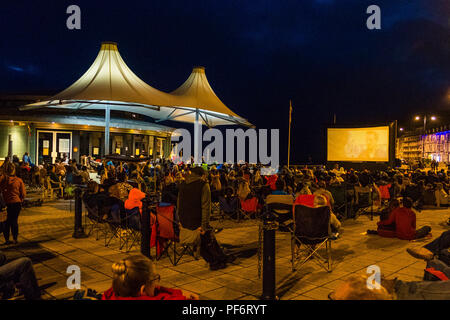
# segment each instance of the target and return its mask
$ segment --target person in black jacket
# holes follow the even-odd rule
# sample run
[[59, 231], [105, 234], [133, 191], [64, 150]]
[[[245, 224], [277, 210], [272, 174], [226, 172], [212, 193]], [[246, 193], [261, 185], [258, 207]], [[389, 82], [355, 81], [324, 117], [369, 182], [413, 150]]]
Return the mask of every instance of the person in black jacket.
[[[214, 236], [214, 230], [210, 227], [211, 203], [211, 193], [209, 185], [206, 181], [206, 173], [202, 167], [195, 167], [191, 169], [191, 174], [186, 177], [186, 181], [180, 184], [177, 201], [177, 213], [180, 223], [180, 243], [185, 244], [192, 244], [196, 250], [197, 257], [199, 255], [202, 244], [202, 238], [215, 243], [213, 247], [216, 249], [216, 254], [208, 254], [208, 258], [204, 257], [210, 264], [210, 270], [224, 269], [227, 265], [226, 264], [232, 260], [222, 252], [218, 246]], [[209, 257], [214, 256], [212, 260]]]

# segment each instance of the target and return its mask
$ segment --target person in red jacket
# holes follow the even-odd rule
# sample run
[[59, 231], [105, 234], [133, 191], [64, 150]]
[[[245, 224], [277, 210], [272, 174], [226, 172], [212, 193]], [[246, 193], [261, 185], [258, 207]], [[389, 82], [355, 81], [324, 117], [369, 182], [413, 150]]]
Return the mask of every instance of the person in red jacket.
[[112, 287], [103, 293], [102, 300], [197, 300], [200, 298], [196, 294], [176, 289], [167, 288], [159, 285], [160, 277], [155, 271], [155, 268], [151, 260], [142, 255], [131, 256], [112, 265], [113, 279]]
[[378, 229], [377, 231], [378, 235], [385, 237], [394, 237], [405, 240], [410, 240], [422, 238], [429, 234], [431, 230], [431, 227], [425, 226], [417, 230], [416, 229], [416, 217], [415, 213], [411, 210], [413, 203], [412, 199], [408, 198], [403, 198], [403, 207], [399, 207], [392, 211], [388, 219], [384, 220], [378, 222]]
[[6, 166], [5, 170], [6, 175], [3, 175], [1, 179], [0, 186], [3, 198], [5, 203], [7, 207], [7, 219], [5, 225], [4, 231], [5, 245], [11, 244], [10, 239], [10, 230], [12, 234], [15, 245], [18, 243], [18, 218], [21, 210], [22, 204], [26, 195], [25, 186], [21, 178], [15, 176], [15, 166], [11, 163]]

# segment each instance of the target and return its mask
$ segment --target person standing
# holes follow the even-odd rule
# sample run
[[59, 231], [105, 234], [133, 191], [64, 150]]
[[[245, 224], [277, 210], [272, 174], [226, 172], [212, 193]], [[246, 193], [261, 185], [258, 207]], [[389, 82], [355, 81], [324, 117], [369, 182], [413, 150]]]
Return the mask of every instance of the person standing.
[[22, 204], [26, 195], [25, 186], [23, 182], [20, 178], [16, 176], [16, 171], [14, 165], [11, 164], [6, 167], [6, 174], [3, 178], [0, 184], [2, 193], [5, 203], [7, 207], [7, 219], [5, 223], [4, 236], [6, 245], [11, 244], [10, 239], [10, 231], [12, 234], [14, 243], [17, 244], [18, 242], [18, 218], [21, 210]]

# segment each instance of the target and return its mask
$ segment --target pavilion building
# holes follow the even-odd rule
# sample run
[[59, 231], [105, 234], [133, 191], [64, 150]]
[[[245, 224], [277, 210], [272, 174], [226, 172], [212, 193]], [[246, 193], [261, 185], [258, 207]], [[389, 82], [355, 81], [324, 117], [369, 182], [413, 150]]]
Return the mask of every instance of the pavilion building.
[[66, 89], [52, 96], [11, 95], [0, 97], [0, 157], [16, 155], [20, 157], [27, 151], [35, 164], [54, 163], [55, 159], [66, 157], [79, 160], [81, 156], [90, 156], [100, 158], [110, 154], [157, 158], [170, 158], [172, 149], [171, 136], [175, 129], [159, 123], [167, 120], [194, 123], [194, 151], [198, 157], [200, 148], [198, 143], [202, 125], [213, 127], [219, 125], [229, 125], [252, 126], [247, 120], [234, 113], [216, 96], [207, 79], [203, 67], [195, 67], [187, 80], [177, 89], [170, 93], [165, 93], [150, 86], [133, 73], [121, 57], [116, 42], [103, 42], [96, 58], [87, 71], [76, 81]]

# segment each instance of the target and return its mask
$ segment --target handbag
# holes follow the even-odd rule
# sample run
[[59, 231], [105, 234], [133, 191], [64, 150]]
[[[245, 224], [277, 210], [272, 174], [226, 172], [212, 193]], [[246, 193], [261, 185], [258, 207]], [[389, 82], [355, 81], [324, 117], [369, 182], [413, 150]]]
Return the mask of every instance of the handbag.
[[216, 239], [213, 233], [208, 231], [203, 235], [201, 235], [201, 248], [200, 253], [204, 260], [211, 265], [214, 265], [219, 263], [223, 263], [227, 261], [227, 255], [223, 251]]

